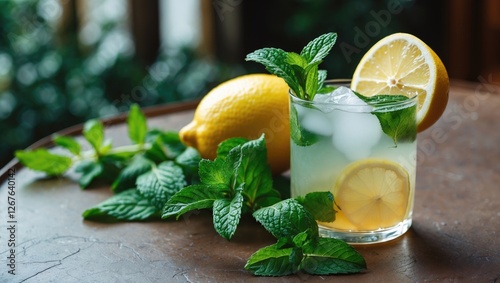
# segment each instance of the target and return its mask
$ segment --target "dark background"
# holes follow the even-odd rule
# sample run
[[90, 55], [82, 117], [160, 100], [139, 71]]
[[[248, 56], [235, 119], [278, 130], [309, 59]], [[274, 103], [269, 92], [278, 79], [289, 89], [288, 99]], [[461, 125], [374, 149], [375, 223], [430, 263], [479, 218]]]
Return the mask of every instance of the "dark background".
[[[12, 159], [14, 150], [25, 148], [42, 137], [91, 118], [112, 116], [128, 110], [132, 103], [148, 106], [200, 98], [220, 82], [246, 73], [266, 72], [262, 66], [244, 60], [246, 54], [262, 47], [279, 47], [286, 50], [299, 52], [306, 43], [323, 33], [333, 31], [338, 33], [338, 40], [332, 52], [320, 68], [328, 70], [329, 78], [350, 77], [363, 54], [379, 39], [394, 32], [409, 32], [422, 39], [438, 54], [447, 67], [451, 79], [458, 80], [500, 82], [500, 1], [492, 0], [441, 0], [435, 1], [413, 0], [359, 0], [355, 1], [339, 0], [199, 0], [201, 41], [195, 46], [181, 46], [164, 50], [160, 37], [160, 22], [163, 16], [159, 8], [161, 0], [116, 0], [127, 5], [126, 23], [132, 39], [133, 51], [105, 53], [110, 36], [123, 22], [110, 20], [99, 23], [101, 32], [98, 38], [90, 44], [83, 44], [79, 35], [83, 29], [81, 19], [86, 11], [80, 6], [83, 1], [63, 0], [28, 1], [0, 0], [0, 162], [2, 166]], [[49, 20], [43, 10], [52, 5], [61, 11]]]

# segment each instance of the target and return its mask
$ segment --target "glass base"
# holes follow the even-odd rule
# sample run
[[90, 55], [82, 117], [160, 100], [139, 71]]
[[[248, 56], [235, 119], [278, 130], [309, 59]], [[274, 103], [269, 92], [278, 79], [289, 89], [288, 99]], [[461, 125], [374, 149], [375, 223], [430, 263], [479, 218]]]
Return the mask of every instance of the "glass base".
[[404, 234], [410, 228], [412, 223], [412, 219], [410, 218], [405, 220], [397, 225], [390, 228], [377, 230], [369, 232], [353, 232], [346, 230], [339, 230], [319, 225], [319, 232], [320, 236], [325, 237], [340, 239], [350, 244], [369, 244], [380, 243], [392, 240]]

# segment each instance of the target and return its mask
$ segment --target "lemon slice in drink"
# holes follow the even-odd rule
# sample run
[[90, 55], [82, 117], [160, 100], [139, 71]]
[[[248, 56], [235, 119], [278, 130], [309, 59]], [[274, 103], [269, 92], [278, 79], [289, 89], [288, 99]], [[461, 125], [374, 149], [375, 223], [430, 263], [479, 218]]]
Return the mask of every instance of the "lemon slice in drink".
[[380, 40], [363, 56], [355, 71], [352, 79], [351, 88], [366, 96], [372, 96], [378, 94], [401, 94], [411, 97], [418, 95], [417, 118], [417, 131], [421, 132], [433, 125], [440, 117], [444, 111], [448, 100], [449, 86], [449, 80], [447, 72], [441, 60], [431, 48], [418, 38], [410, 34], [402, 33], [395, 33]]
[[372, 230], [380, 228], [385, 228], [393, 226], [404, 220], [407, 214], [410, 192], [410, 187], [409, 176], [406, 170], [398, 164], [384, 159], [364, 159], [353, 163], [344, 169], [336, 183], [335, 192], [335, 200], [345, 217], [360, 230]]

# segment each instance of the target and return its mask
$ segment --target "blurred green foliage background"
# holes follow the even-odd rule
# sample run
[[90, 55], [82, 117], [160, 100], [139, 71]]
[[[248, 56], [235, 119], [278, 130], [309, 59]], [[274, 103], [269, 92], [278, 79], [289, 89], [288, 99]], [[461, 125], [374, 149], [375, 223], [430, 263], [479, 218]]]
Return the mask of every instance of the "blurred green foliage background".
[[122, 40], [116, 28], [118, 23], [112, 21], [101, 24], [101, 32], [99, 38], [91, 45], [83, 48], [76, 33], [61, 39], [50, 21], [52, 15], [45, 9], [41, 9], [42, 1], [8, 1], [0, 1], [0, 164], [4, 164], [13, 158], [13, 150], [27, 147], [35, 141], [56, 131], [85, 121], [90, 118], [111, 116], [129, 109], [131, 103], [138, 103], [142, 106], [159, 104], [199, 97], [216, 84], [229, 76], [223, 67], [198, 58], [193, 50], [184, 48], [159, 54], [155, 64], [145, 67], [138, 62], [131, 52], [118, 48], [116, 42]]
[[[77, 32], [61, 35], [54, 23], [62, 14], [57, 9], [57, 0], [2, 0], [0, 4], [0, 166], [12, 159], [14, 150], [24, 148], [41, 138], [62, 129], [85, 121], [90, 118], [111, 116], [128, 110], [132, 103], [138, 103], [142, 106], [156, 105], [201, 97], [217, 84], [232, 77], [251, 72], [266, 72], [260, 65], [244, 61], [245, 54], [262, 47], [280, 47], [288, 51], [299, 51], [311, 39], [325, 32], [334, 31], [340, 35], [331, 57], [330, 55], [321, 67], [329, 72], [329, 77], [350, 77], [363, 53], [377, 40], [388, 34], [398, 31], [412, 32], [434, 46], [439, 46], [439, 28], [433, 33], [428, 32], [438, 20], [429, 10], [439, 15], [438, 5], [409, 0], [387, 0], [383, 1], [361, 0], [352, 1], [306, 0], [241, 1], [212, 0], [215, 49], [210, 60], [203, 57], [193, 48], [183, 47], [161, 51], [154, 63], [144, 67], [134, 55], [133, 43], [122, 34], [119, 22], [111, 18], [97, 22], [99, 32], [94, 34], [93, 40], [83, 45]], [[357, 29], [366, 32], [367, 24], [375, 21], [373, 13], [385, 10], [395, 1], [405, 8], [385, 23], [380, 23], [375, 35], [369, 37], [370, 45], [360, 46], [355, 44]], [[228, 50], [223, 31], [233, 24], [228, 18], [237, 14], [241, 23], [238, 33], [238, 50]], [[347, 57], [341, 47], [342, 43], [357, 50]]]

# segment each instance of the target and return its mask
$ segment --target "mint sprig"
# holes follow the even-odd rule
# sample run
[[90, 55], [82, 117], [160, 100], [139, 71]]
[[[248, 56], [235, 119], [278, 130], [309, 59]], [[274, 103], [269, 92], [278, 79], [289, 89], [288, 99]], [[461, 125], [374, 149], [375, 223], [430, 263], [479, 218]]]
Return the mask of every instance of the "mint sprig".
[[[172, 132], [156, 135], [156, 151], [147, 150], [136, 154], [120, 172], [112, 184], [112, 189], [117, 194], [105, 201], [85, 211], [82, 216], [88, 220], [105, 222], [114, 221], [139, 221], [160, 217], [165, 202], [187, 185], [192, 182], [191, 176], [194, 164], [198, 164], [201, 158], [196, 150], [188, 147], [174, 154], [170, 151], [166, 152], [166, 147], [179, 149], [178, 139], [172, 137]], [[166, 142], [166, 136], [170, 140], [166, 146], [159, 146]], [[85, 179], [83, 174], [80, 180]]]
[[[183, 165], [171, 160], [166, 160], [158, 164], [146, 158], [141, 154], [137, 154], [129, 165], [122, 170], [113, 184], [115, 195], [101, 203], [84, 211], [83, 217], [88, 220], [104, 222], [115, 221], [137, 221], [160, 217], [165, 202], [187, 185], [189, 181], [187, 177], [186, 169]], [[190, 163], [197, 162], [194, 160], [199, 160], [199, 155], [190, 155], [193, 159]], [[126, 188], [126, 184], [134, 183]], [[191, 150], [187, 147], [186, 152]]]
[[85, 140], [90, 146], [89, 150], [83, 151], [79, 142], [71, 136], [54, 136], [53, 140], [56, 145], [67, 150], [67, 154], [54, 152], [44, 148], [32, 150], [17, 150], [15, 155], [23, 165], [33, 170], [43, 172], [51, 176], [57, 176], [62, 175], [72, 168], [81, 175], [79, 180], [80, 186], [84, 189], [97, 181], [111, 182], [114, 191], [118, 192], [135, 187], [135, 180], [142, 174], [148, 171], [156, 164], [166, 161], [173, 161], [190, 175], [197, 170], [197, 164], [201, 158], [195, 149], [187, 147], [181, 142], [177, 132], [164, 132], [157, 130], [151, 130], [147, 128], [146, 118], [137, 105], [132, 105], [127, 120], [128, 132], [132, 145], [113, 147], [110, 139], [106, 139], [103, 124], [100, 120], [92, 119], [84, 123], [82, 133]]
[[115, 195], [109, 199], [87, 210], [82, 214], [85, 219], [96, 221], [132, 221], [143, 220], [153, 217], [159, 217], [166, 201], [186, 185], [197, 181], [198, 162], [202, 159], [195, 149], [186, 146], [181, 142], [177, 132], [166, 132], [148, 129], [145, 116], [137, 105], [133, 105], [127, 118], [128, 132], [132, 145], [113, 147], [111, 141], [105, 137], [104, 126], [100, 120], [94, 119], [87, 121], [84, 125], [82, 133], [85, 140], [89, 145], [91, 149], [83, 151], [81, 145], [75, 138], [68, 136], [54, 136], [53, 140], [56, 145], [66, 150], [66, 154], [48, 150], [44, 148], [33, 150], [20, 150], [15, 153], [16, 157], [26, 166], [30, 169], [43, 172], [50, 176], [60, 176], [73, 168], [76, 173], [80, 174], [78, 181], [82, 189], [89, 188], [96, 182], [110, 184]]
[[252, 214], [273, 236], [278, 239], [277, 243], [260, 249], [249, 258], [244, 268], [256, 275], [265, 276], [282, 276], [296, 273], [300, 271], [311, 274], [320, 275], [356, 273], [366, 270], [366, 263], [361, 255], [353, 248], [341, 240], [330, 238], [323, 238], [318, 235], [318, 227], [313, 216], [296, 199], [287, 199], [268, 207], [262, 208]]
[[263, 64], [269, 72], [283, 78], [296, 96], [302, 99], [312, 101], [317, 92], [322, 92], [324, 81], [326, 77], [326, 71], [318, 69], [318, 66], [329, 53], [336, 41], [337, 37], [337, 33], [326, 33], [309, 42], [302, 50], [299, 54], [292, 52], [287, 52], [278, 48], [265, 48], [257, 50], [247, 55], [245, 61], [254, 61]]
[[191, 185], [184, 188], [167, 201], [161, 217], [166, 218], [174, 216], [178, 219], [183, 214], [193, 210], [204, 209], [212, 209], [214, 228], [221, 236], [229, 240], [234, 235], [242, 214], [247, 211], [254, 211], [262, 207], [273, 204], [281, 200], [279, 192], [273, 188], [271, 171], [267, 162], [267, 151], [263, 135], [259, 139], [251, 140], [236, 138], [225, 141], [218, 146], [218, 157], [214, 160], [201, 160], [199, 164], [199, 170], [200, 184]]

